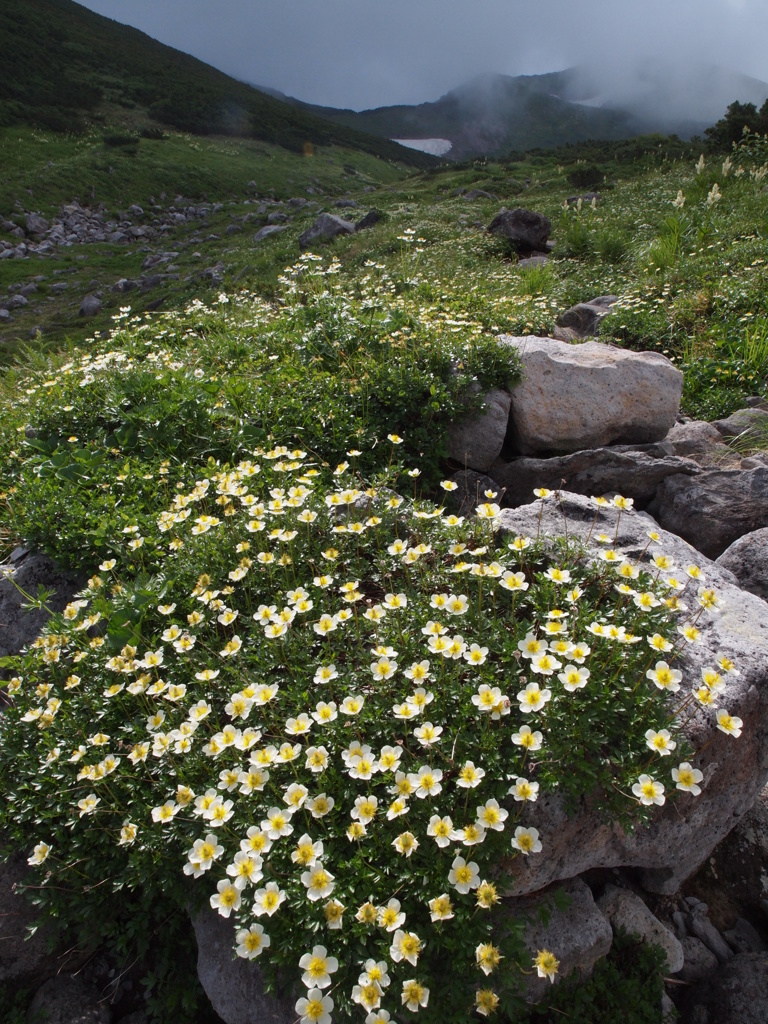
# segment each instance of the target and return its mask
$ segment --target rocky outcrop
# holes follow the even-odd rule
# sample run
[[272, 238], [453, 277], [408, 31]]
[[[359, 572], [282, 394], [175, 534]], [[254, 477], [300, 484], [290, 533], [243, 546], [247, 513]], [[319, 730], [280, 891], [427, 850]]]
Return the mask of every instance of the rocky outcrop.
[[522, 361], [523, 381], [512, 391], [512, 418], [516, 450], [523, 455], [563, 453], [615, 444], [649, 443], [663, 439], [675, 421], [679, 407], [683, 376], [665, 356], [657, 353], [637, 353], [592, 341], [579, 344], [570, 344], [550, 338], [499, 336], [499, 343], [514, 350]]
[[[620, 866], [637, 868], [644, 887], [653, 892], [672, 893], [699, 867], [755, 801], [768, 775], [768, 605], [736, 587], [732, 576], [710, 562], [679, 538], [660, 530], [658, 549], [671, 556], [677, 565], [699, 564], [708, 586], [715, 587], [725, 603], [720, 614], [704, 613], [699, 644], [687, 645], [676, 665], [691, 684], [700, 677], [700, 670], [724, 654], [733, 659], [742, 674], [730, 677], [720, 703], [746, 724], [738, 741], [718, 731], [713, 713], [692, 707], [683, 732], [694, 750], [704, 751], [697, 765], [704, 774], [703, 793], [694, 800], [671, 800], [656, 810], [650, 823], [627, 834], [590, 808], [588, 799], [577, 814], [569, 816], [557, 794], [547, 793], [532, 805], [529, 824], [536, 827], [547, 844], [547, 855], [516, 869], [508, 880], [512, 893], [531, 892], [558, 879], [573, 877], [593, 868]], [[616, 508], [598, 509], [583, 496], [562, 492], [558, 501], [547, 500], [500, 513], [499, 528], [505, 533], [556, 538], [565, 531], [597, 549], [593, 537], [602, 532], [616, 538], [614, 545], [632, 559], [649, 558], [648, 530], [657, 527], [651, 518], [640, 512], [622, 512], [619, 520]]]

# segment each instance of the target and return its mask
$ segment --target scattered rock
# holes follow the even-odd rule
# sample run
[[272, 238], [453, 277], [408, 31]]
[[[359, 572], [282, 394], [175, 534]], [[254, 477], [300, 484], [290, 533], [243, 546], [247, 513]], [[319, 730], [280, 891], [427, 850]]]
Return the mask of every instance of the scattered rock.
[[262, 227], [254, 236], [253, 241], [256, 243], [261, 241], [266, 238], [283, 232], [287, 230], [286, 225], [273, 225], [275, 224]]
[[131, 279], [121, 278], [113, 285], [111, 289], [113, 293], [125, 293], [134, 290], [139, 287], [139, 282]]
[[744, 589], [768, 601], [768, 526], [743, 535], [729, 546], [717, 559], [717, 564], [731, 571]]
[[545, 255], [534, 255], [532, 256], [518, 259], [517, 266], [520, 268], [526, 268], [546, 265], [549, 261], [549, 257]]
[[367, 213], [355, 224], [355, 232], [358, 232], [374, 226], [381, 221], [385, 219], [385, 214], [381, 211], [375, 208], [373, 208]]
[[37, 285], [33, 282], [29, 282], [21, 287], [19, 294], [26, 297], [37, 292], [38, 290]]
[[48, 230], [50, 225], [48, 220], [36, 213], [27, 213], [25, 220], [26, 231], [30, 235], [42, 235]]
[[288, 220], [288, 216], [284, 213], [277, 211], [268, 214], [267, 221], [269, 225], [279, 224], [285, 224]]
[[664, 445], [648, 445], [647, 450], [628, 450], [624, 447], [591, 449], [564, 456], [542, 459], [519, 457], [506, 462], [498, 461], [488, 468], [505, 490], [505, 507], [515, 507], [530, 502], [534, 487], [544, 487], [554, 489], [562, 488], [585, 495], [613, 495], [617, 493], [631, 498], [640, 505], [645, 505], [653, 499], [659, 484], [665, 477], [681, 473], [692, 475], [700, 471], [694, 462], [666, 454]]
[[[612, 930], [605, 917], [596, 906], [589, 887], [579, 878], [572, 878], [556, 886], [564, 891], [571, 902], [565, 910], [554, 909], [547, 924], [537, 923], [529, 924], [525, 932], [524, 941], [533, 958], [540, 949], [555, 951], [559, 961], [558, 980], [566, 978], [575, 971], [583, 978], [589, 977], [596, 961], [608, 953], [612, 944]], [[525, 976], [525, 998], [528, 1003], [537, 1003], [543, 999], [551, 982], [532, 974]], [[528, 912], [543, 901], [540, 897], [533, 901], [520, 900], [518, 905]], [[512, 910], [516, 901], [512, 901]]]
[[681, 945], [684, 956], [684, 963], [682, 969], [677, 973], [680, 980], [692, 983], [705, 979], [718, 968], [718, 960], [710, 950], [697, 938], [693, 936], [687, 936], [682, 939]]
[[339, 208], [344, 208], [355, 209], [359, 208], [359, 204], [357, 201], [350, 199], [339, 199], [334, 203], [334, 207]]
[[199, 979], [216, 1013], [227, 1024], [292, 1024], [296, 1019], [295, 1000], [288, 997], [277, 998], [265, 995], [258, 964], [234, 956], [234, 929], [231, 922], [205, 907], [194, 917], [193, 922], [198, 949], [197, 971]]
[[570, 328], [579, 336], [597, 336], [600, 322], [607, 314], [614, 303], [618, 300], [618, 296], [610, 295], [605, 295], [571, 307], [558, 318], [557, 324], [562, 328]]
[[79, 316], [94, 316], [102, 309], [102, 301], [96, 296], [92, 294], [88, 294], [82, 299], [79, 310]]
[[713, 712], [693, 706], [682, 732], [694, 750], [703, 751], [695, 763], [704, 775], [701, 795], [687, 800], [685, 793], [656, 809], [650, 823], [627, 833], [591, 809], [588, 796], [577, 813], [569, 815], [557, 793], [547, 793], [531, 806], [530, 822], [547, 841], [547, 858], [515, 859], [509, 869], [508, 892], [528, 893], [563, 877], [572, 877], [594, 867], [632, 867], [641, 869], [638, 878], [649, 892], [672, 893], [695, 872], [753, 804], [768, 778], [768, 745], [763, 741], [768, 724], [768, 604], [734, 586], [733, 577], [701, 556], [683, 540], [661, 530], [658, 545], [649, 549], [648, 531], [657, 526], [646, 513], [607, 508], [596, 510], [593, 503], [583, 496], [560, 491], [559, 500], [538, 501], [514, 510], [503, 509], [498, 522], [500, 532], [546, 538], [562, 535], [565, 527], [569, 536], [582, 540], [597, 558], [599, 546], [594, 537], [603, 532], [615, 538], [614, 546], [632, 559], [647, 562], [656, 550], [663, 551], [678, 565], [700, 564], [706, 585], [716, 588], [724, 603], [719, 614], [705, 612], [700, 620], [701, 638], [696, 645], [686, 645], [676, 665], [688, 680], [699, 678], [702, 666], [711, 665], [723, 654], [733, 659], [742, 674], [729, 674], [721, 704], [746, 723], [738, 742], [718, 731]]
[[497, 199], [498, 197], [482, 189], [473, 189], [468, 191], [464, 192], [464, 198], [468, 200], [486, 199], [492, 201]]
[[288, 205], [296, 209], [300, 209], [308, 205], [308, 201], [302, 197], [293, 197], [288, 200]]
[[317, 218], [313, 225], [299, 236], [299, 246], [303, 251], [314, 242], [328, 242], [339, 235], [352, 234], [355, 230], [355, 225], [333, 214], [322, 213]]
[[691, 456], [724, 448], [722, 435], [714, 425], [705, 421], [693, 420], [688, 420], [683, 422], [678, 422], [673, 425], [664, 440], [673, 445], [675, 454], [683, 456]]
[[10, 297], [5, 304], [8, 309], [13, 310], [28, 306], [28, 299], [24, 296], [20, 294], [15, 294]]
[[540, 250], [545, 248], [551, 229], [551, 221], [542, 214], [520, 208], [509, 210], [502, 208], [491, 221], [487, 228], [488, 232], [498, 237], [507, 238], [518, 251], [535, 250]]
[[742, 441], [748, 443], [752, 440], [762, 438], [768, 439], [768, 412], [759, 408], [747, 408], [738, 410], [726, 418], [714, 421], [712, 426], [717, 429], [721, 436], [729, 440], [737, 437]]
[[677, 416], [684, 375], [664, 356], [653, 352], [638, 353], [593, 341], [575, 344], [535, 336], [517, 337], [501, 335], [498, 342], [515, 350], [522, 361], [523, 381], [512, 391], [512, 418], [516, 450], [523, 455], [576, 451], [619, 443], [632, 444], [659, 441], [668, 433]]
[[613, 930], [622, 929], [631, 935], [635, 935], [647, 943], [660, 947], [667, 957], [666, 972], [673, 974], [681, 970], [684, 962], [683, 948], [677, 938], [654, 916], [640, 897], [630, 890], [612, 885], [608, 885], [597, 905], [610, 922]]
[[507, 432], [511, 400], [510, 393], [498, 389], [494, 389], [483, 396], [484, 407], [482, 412], [468, 420], [463, 420], [451, 426], [447, 434], [447, 451], [449, 458], [469, 468], [484, 471], [488, 469], [501, 452]]
[[730, 947], [735, 953], [758, 952], [768, 952], [768, 946], [761, 936], [749, 921], [739, 916], [736, 921], [733, 928], [723, 932], [722, 935]]
[[708, 557], [714, 559], [723, 554], [730, 545], [744, 535], [768, 526], [768, 467], [760, 466], [753, 469], [704, 470], [695, 477], [669, 476], [661, 483], [649, 510], [664, 528], [687, 540]]

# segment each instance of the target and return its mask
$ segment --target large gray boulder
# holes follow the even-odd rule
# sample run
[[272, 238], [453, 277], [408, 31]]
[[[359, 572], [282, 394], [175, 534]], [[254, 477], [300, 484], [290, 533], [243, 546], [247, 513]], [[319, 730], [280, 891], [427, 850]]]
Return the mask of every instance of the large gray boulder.
[[708, 469], [693, 477], [676, 475], [668, 477], [660, 484], [655, 498], [649, 509], [662, 527], [684, 538], [711, 559], [716, 559], [735, 541], [747, 534], [768, 526], [768, 467], [758, 465], [751, 469]]
[[508, 392], [498, 389], [494, 389], [483, 396], [483, 410], [475, 416], [460, 421], [449, 428], [447, 436], [447, 454], [452, 459], [466, 467], [481, 471], [487, 470], [500, 454], [507, 432], [511, 402], [511, 397]]
[[234, 956], [234, 924], [206, 906], [197, 913], [192, 922], [198, 947], [197, 973], [204, 990], [214, 1010], [225, 1024], [293, 1024], [297, 1017], [294, 1008], [295, 998], [266, 995], [258, 963]]
[[662, 440], [676, 420], [684, 376], [664, 355], [652, 352], [639, 353], [592, 341], [576, 344], [536, 336], [518, 337], [503, 335], [498, 338], [498, 343], [514, 350], [522, 361], [522, 382], [512, 391], [512, 418], [517, 449], [523, 455], [564, 453], [616, 444], [648, 443]]
[[701, 638], [697, 644], [687, 644], [675, 665], [683, 672], [684, 685], [693, 685], [703, 669], [725, 654], [734, 661], [741, 674], [729, 674], [720, 705], [745, 722], [742, 734], [736, 741], [718, 730], [713, 712], [691, 705], [683, 732], [693, 750], [702, 752], [695, 762], [704, 774], [701, 796], [688, 799], [686, 793], [656, 809], [649, 824], [627, 834], [603, 815], [591, 809], [587, 799], [576, 814], [567, 814], [561, 797], [549, 791], [532, 804], [527, 822], [538, 829], [545, 850], [540, 857], [517, 858], [511, 865], [508, 881], [511, 893], [530, 893], [556, 880], [576, 876], [594, 867], [638, 867], [643, 886], [651, 892], [672, 893], [700, 866], [756, 800], [768, 777], [768, 611], [768, 604], [738, 588], [732, 575], [709, 561], [680, 538], [659, 529], [660, 541], [649, 546], [648, 531], [657, 527], [649, 515], [633, 511], [618, 512], [612, 507], [598, 510], [586, 497], [561, 491], [558, 502], [550, 499], [500, 513], [499, 530], [504, 534], [552, 537], [562, 536], [567, 525], [568, 535], [582, 540], [590, 551], [598, 552], [595, 537], [603, 532], [616, 540], [614, 545], [632, 559], [649, 560], [652, 552], [661, 551], [673, 558], [677, 566], [700, 565], [706, 585], [717, 589], [724, 602], [721, 612], [703, 612], [700, 620]]
[[545, 250], [551, 229], [551, 222], [544, 214], [519, 208], [509, 210], [502, 208], [492, 220], [487, 229], [490, 234], [508, 239], [518, 251], [530, 251]]
[[317, 218], [313, 225], [299, 236], [299, 245], [302, 250], [307, 249], [313, 242], [327, 242], [340, 235], [354, 234], [356, 225], [333, 214], [322, 213]]
[[623, 447], [590, 449], [563, 456], [546, 459], [519, 457], [507, 462], [496, 462], [489, 469], [493, 477], [505, 490], [503, 504], [507, 507], [514, 507], [531, 502], [534, 488], [543, 487], [554, 489], [561, 487], [585, 495], [621, 494], [643, 505], [652, 500], [660, 482], [668, 476], [675, 474], [693, 475], [699, 472], [698, 466], [692, 461], [668, 454], [664, 445], [648, 445], [646, 450], [634, 450]]
[[717, 559], [717, 564], [731, 571], [744, 589], [768, 602], [768, 526], [744, 535], [729, 546]]

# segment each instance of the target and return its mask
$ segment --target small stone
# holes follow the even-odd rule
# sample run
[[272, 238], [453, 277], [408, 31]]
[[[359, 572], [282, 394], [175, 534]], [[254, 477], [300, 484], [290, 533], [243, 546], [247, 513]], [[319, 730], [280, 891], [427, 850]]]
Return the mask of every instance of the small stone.
[[701, 907], [697, 907], [689, 914], [688, 921], [689, 931], [703, 942], [706, 947], [715, 955], [720, 963], [725, 963], [734, 955], [732, 950], [718, 931], [701, 910]]
[[673, 974], [677, 972], [683, 967], [684, 959], [683, 949], [678, 939], [651, 912], [641, 898], [630, 890], [608, 885], [598, 903], [599, 908], [609, 920], [614, 931], [621, 929], [632, 935], [636, 935], [645, 942], [659, 947], [664, 951], [667, 961], [666, 969]]

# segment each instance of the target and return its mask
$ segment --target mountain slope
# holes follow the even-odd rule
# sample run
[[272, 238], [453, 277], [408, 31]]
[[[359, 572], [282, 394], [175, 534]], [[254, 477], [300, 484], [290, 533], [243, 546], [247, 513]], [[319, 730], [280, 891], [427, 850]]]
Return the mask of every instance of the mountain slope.
[[324, 121], [311, 112], [286, 104], [142, 33], [94, 13], [69, 0], [0, 0], [0, 37], [4, 46], [0, 69], [0, 127], [21, 123], [63, 131], [83, 126], [83, 117], [144, 123], [153, 122], [196, 134], [226, 134], [255, 138], [300, 152], [308, 145], [341, 145], [419, 167], [433, 166], [434, 159], [379, 138], [364, 135], [358, 125], [349, 127]]
[[436, 101], [418, 105], [382, 107], [359, 112], [321, 107], [292, 100], [299, 108], [349, 128], [356, 128], [391, 139], [445, 138], [452, 142], [450, 158], [458, 160], [481, 155], [495, 156], [540, 147], [550, 147], [592, 139], [615, 140], [652, 132], [675, 133], [685, 137], [704, 131], [735, 98], [759, 103], [768, 97], [768, 84], [720, 68], [674, 69], [653, 61], [613, 78], [580, 68], [539, 75], [513, 77], [493, 74], [482, 75], [448, 92]]

